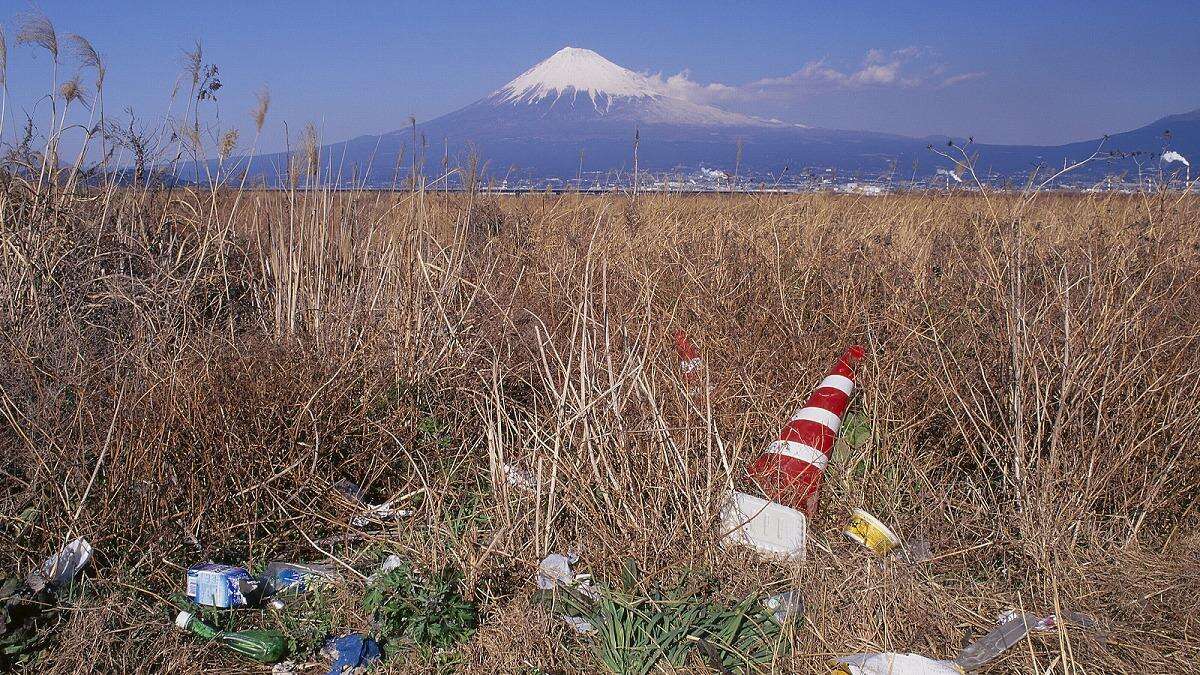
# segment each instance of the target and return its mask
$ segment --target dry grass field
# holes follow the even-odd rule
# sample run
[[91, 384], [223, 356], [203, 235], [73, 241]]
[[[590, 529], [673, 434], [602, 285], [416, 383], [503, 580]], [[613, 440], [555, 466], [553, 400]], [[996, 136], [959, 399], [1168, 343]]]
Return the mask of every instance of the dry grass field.
[[[826, 673], [830, 657], [860, 651], [908, 651], [949, 659], [1007, 608], [1089, 614], [1099, 628], [1034, 634], [985, 670], [990, 673], [1197, 673], [1200, 578], [1200, 198], [1172, 193], [1125, 195], [896, 194], [873, 198], [842, 196], [525, 195], [164, 189], [61, 190], [10, 174], [0, 189], [0, 571], [21, 576], [70, 539], [85, 535], [96, 549], [93, 565], [63, 598], [32, 672], [265, 672], [269, 670], [182, 634], [171, 624], [187, 566], [213, 559], [258, 569], [269, 560], [338, 560], [345, 578], [301, 624], [271, 611], [241, 610], [238, 623], [290, 631], [370, 629], [360, 603], [365, 579], [390, 552], [426, 570], [458, 569], [460, 592], [479, 608], [478, 632], [447, 650], [402, 649], [375, 672], [597, 672], [596, 638], [577, 635], [533, 596], [536, 563], [550, 552], [578, 551], [578, 570], [613, 581], [630, 559], [640, 567], [639, 587], [688, 587], [729, 605], [756, 593], [799, 588], [807, 605], [803, 619], [785, 632], [770, 671]], [[718, 514], [726, 495], [843, 348], [856, 342], [868, 348], [852, 409], [870, 422], [870, 438], [835, 449], [803, 564], [779, 564], [719, 543]], [[929, 541], [933, 558], [920, 564], [876, 556], [841, 536], [850, 508], [867, 507], [909, 541]], [[368, 503], [397, 498], [410, 515], [355, 528], [356, 504], [332, 486], [341, 479], [363, 486]], [[685, 329], [704, 355], [702, 395], [688, 397], [669, 336]], [[505, 463], [527, 467], [537, 482], [533, 493], [512, 487], [499, 469]], [[693, 655], [682, 668], [705, 673], [705, 660]]]

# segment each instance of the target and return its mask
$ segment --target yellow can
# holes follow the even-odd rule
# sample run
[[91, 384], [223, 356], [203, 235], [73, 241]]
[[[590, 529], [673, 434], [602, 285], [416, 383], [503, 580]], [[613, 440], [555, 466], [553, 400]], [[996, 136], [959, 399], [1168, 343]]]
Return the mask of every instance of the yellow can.
[[869, 513], [861, 509], [854, 509], [849, 523], [844, 533], [851, 539], [865, 546], [879, 555], [885, 555], [900, 544], [900, 539], [887, 527]]

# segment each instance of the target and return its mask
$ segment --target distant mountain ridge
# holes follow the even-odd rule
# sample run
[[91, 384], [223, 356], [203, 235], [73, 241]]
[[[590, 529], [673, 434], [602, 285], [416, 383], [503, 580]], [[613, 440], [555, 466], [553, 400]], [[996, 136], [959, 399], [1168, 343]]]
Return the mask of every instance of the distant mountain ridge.
[[[877, 176], [891, 171], [904, 178], [932, 176], [954, 164], [931, 153], [927, 146], [936, 141], [885, 133], [814, 128], [745, 115], [671, 96], [656, 79], [627, 70], [588, 49], [566, 47], [476, 102], [412, 128], [330, 144], [321, 149], [327, 165], [340, 167], [339, 176], [377, 187], [395, 183], [400, 157], [411, 167], [415, 144], [428, 175], [444, 165], [464, 165], [469, 154], [481, 157], [487, 178], [521, 180], [535, 184], [551, 179], [574, 181], [577, 176], [631, 171], [634, 140], [637, 136], [639, 170], [651, 173], [719, 168], [728, 172], [735, 168], [752, 180], [767, 180], [829, 170], [845, 175]], [[980, 175], [1019, 179], [1038, 168], [1056, 168], [1085, 157], [1101, 146], [1107, 157], [1081, 173], [1093, 177], [1153, 165], [1167, 146], [1189, 157], [1200, 157], [1200, 113], [1199, 109], [1163, 118], [1141, 128], [1097, 139], [1054, 146], [972, 144]], [[254, 158], [250, 173], [271, 183], [282, 182], [287, 159], [283, 153]]]

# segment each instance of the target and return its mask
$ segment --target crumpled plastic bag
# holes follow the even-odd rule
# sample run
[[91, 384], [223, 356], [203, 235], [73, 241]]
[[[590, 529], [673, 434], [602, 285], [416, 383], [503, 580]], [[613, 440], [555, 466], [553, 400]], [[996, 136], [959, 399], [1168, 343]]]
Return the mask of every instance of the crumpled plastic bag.
[[335, 660], [327, 675], [341, 675], [346, 672], [354, 673], [366, 668], [381, 657], [380, 645], [375, 640], [358, 633], [352, 633], [341, 637], [330, 639], [326, 644], [326, 650], [332, 654]]
[[553, 590], [560, 586], [570, 587], [588, 597], [595, 599], [597, 594], [590, 581], [591, 577], [585, 574], [575, 575], [570, 567], [579, 560], [578, 554], [559, 554], [555, 553], [548, 556], [541, 561], [535, 580], [536, 585], [542, 590]]
[[[579, 560], [578, 554], [562, 554], [554, 553], [541, 560], [534, 582], [540, 590], [553, 591], [560, 588], [568, 588], [594, 600], [598, 596], [590, 581], [590, 575], [575, 575], [570, 566]], [[596, 630], [585, 618], [565, 615], [561, 617], [575, 630], [580, 633], [590, 633]]]
[[90, 543], [84, 538], [79, 538], [67, 544], [58, 553], [51, 556], [44, 561], [40, 571], [33, 572], [26, 578], [26, 582], [33, 591], [37, 592], [48, 586], [54, 591], [70, 582], [90, 561], [92, 550]]

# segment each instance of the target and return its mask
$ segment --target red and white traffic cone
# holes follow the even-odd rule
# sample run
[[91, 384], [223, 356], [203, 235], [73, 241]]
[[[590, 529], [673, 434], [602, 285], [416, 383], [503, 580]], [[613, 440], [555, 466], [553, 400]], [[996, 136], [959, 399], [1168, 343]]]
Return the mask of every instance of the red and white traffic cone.
[[678, 330], [672, 335], [680, 361], [681, 373], [684, 382], [693, 390], [698, 381], [702, 362], [699, 350], [689, 339], [684, 331]]
[[844, 414], [854, 389], [855, 367], [865, 354], [863, 346], [853, 346], [846, 350], [809, 398], [784, 427], [780, 435], [748, 469], [748, 473], [770, 499], [800, 511], [810, 518], [816, 514], [822, 478]]

